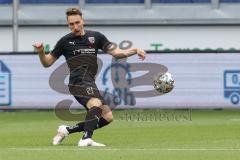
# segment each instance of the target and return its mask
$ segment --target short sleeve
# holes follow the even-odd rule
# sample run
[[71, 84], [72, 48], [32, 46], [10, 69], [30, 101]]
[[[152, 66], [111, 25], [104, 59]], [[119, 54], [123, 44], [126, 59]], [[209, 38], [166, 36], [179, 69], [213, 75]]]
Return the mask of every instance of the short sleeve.
[[56, 58], [58, 59], [63, 53], [64, 51], [63, 52], [63, 47], [62, 40], [59, 40], [50, 54]]
[[97, 36], [98, 40], [98, 48], [102, 50], [102, 51], [106, 53], [111, 45], [112, 45], [112, 42], [109, 41], [106, 37], [106, 36], [101, 33], [98, 32], [98, 38]]

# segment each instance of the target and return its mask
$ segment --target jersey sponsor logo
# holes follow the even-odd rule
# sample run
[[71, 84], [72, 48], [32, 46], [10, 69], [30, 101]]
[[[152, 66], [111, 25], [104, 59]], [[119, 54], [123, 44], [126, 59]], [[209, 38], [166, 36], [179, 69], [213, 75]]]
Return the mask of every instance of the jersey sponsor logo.
[[75, 45], [75, 41], [69, 41], [69, 44], [74, 45]]
[[75, 55], [80, 54], [95, 54], [96, 53], [94, 48], [92, 49], [78, 49], [73, 51], [74, 56]]
[[88, 37], [89, 42], [92, 44], [96, 43], [95, 42], [95, 37]]

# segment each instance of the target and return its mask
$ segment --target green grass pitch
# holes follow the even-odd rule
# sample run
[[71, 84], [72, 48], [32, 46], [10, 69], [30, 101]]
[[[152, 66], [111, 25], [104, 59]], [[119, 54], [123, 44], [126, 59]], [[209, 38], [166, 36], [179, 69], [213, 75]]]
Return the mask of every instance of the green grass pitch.
[[240, 160], [240, 110], [192, 110], [192, 112], [176, 110], [114, 110], [115, 121], [109, 126], [96, 131], [94, 135], [94, 140], [106, 144], [108, 147], [100, 148], [93, 147], [81, 148], [76, 146], [83, 133], [73, 134], [66, 138], [60, 146], [51, 146], [52, 139], [56, 132], [57, 126], [63, 123], [72, 125], [76, 122], [65, 122], [58, 119], [55, 115], [53, 111], [31, 111], [9, 112], [0, 112], [0, 160], [69, 160], [73, 159], [86, 160], [180, 160]]

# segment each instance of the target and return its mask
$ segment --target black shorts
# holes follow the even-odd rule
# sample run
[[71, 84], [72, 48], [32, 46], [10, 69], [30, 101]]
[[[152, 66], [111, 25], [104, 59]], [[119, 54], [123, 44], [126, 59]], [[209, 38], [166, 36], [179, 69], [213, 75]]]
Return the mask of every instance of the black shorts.
[[68, 85], [70, 93], [74, 96], [76, 100], [88, 110], [87, 106], [86, 106], [88, 102], [91, 98], [96, 98], [100, 99], [103, 105], [106, 105], [106, 103], [102, 96], [101, 95], [94, 81], [92, 82], [86, 81], [82, 81], [76, 84], [70, 84]]

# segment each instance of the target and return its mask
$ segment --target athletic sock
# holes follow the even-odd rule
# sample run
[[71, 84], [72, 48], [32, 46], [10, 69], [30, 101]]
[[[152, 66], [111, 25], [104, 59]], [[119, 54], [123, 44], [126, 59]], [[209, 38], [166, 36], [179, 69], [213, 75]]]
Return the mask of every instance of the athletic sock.
[[92, 108], [88, 110], [85, 121], [84, 128], [84, 134], [82, 138], [83, 139], [91, 138], [93, 134], [94, 129], [96, 129], [99, 121], [99, 117], [100, 118], [102, 113], [102, 109], [98, 107], [94, 107], [96, 106], [92, 107]]
[[[84, 131], [84, 123], [86, 122], [81, 122], [75, 125], [76, 126], [67, 127], [67, 129], [69, 133], [70, 134], [78, 132], [80, 132]], [[99, 121], [96, 128], [95, 129], [104, 127], [105, 126], [109, 124], [111, 122], [109, 122], [102, 117], [99, 119]]]
[[86, 122], [81, 122], [75, 125], [76, 126], [67, 127], [67, 129], [70, 135], [72, 133], [80, 132], [84, 131], [84, 123]]
[[109, 122], [102, 117], [99, 119], [99, 121], [97, 127], [97, 128], [101, 128], [109, 124], [111, 122]]

